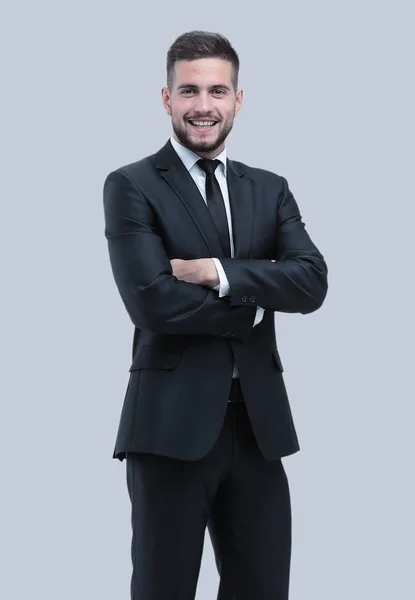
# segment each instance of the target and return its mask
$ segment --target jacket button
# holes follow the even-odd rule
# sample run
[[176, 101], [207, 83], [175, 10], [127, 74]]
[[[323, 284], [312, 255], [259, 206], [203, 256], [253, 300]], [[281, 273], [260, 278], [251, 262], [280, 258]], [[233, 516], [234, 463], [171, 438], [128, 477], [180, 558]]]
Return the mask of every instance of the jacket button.
[[242, 302], [245, 303], [249, 300], [248, 299], [246, 295], [245, 295], [241, 297]]
[[256, 303], [256, 298], [253, 296], [252, 295], [249, 299], [251, 303]]
[[231, 333], [227, 330], [226, 330], [222, 332], [222, 336], [229, 336], [230, 334]]

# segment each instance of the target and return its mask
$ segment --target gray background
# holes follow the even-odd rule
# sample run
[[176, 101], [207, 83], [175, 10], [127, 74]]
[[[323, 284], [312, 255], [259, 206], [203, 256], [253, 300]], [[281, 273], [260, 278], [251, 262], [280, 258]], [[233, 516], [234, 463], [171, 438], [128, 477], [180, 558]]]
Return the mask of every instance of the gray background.
[[[161, 104], [161, 89], [165, 84], [165, 55], [177, 35], [195, 28], [222, 32], [239, 52], [244, 103], [227, 144], [230, 157], [286, 176], [310, 234], [328, 262], [330, 290], [322, 309], [308, 316], [276, 314], [277, 335], [301, 451], [283, 460], [290, 482], [293, 513], [291, 600], [377, 600], [414, 597], [413, 384], [413, 337], [414, 117], [414, 16], [411, 2], [330, 2], [174, 3], [119, 1], [3, 2], [1, 6], [2, 107], [1, 206], [2, 307], [1, 446], [1, 597], [7, 599], [79, 600], [129, 598], [130, 577], [130, 506], [125, 483], [125, 464], [111, 458], [130, 364], [133, 329], [112, 278], [104, 235], [102, 188], [107, 172], [159, 150], [171, 134], [171, 124]], [[215, 599], [218, 579], [207, 534], [197, 594], [198, 600]]]

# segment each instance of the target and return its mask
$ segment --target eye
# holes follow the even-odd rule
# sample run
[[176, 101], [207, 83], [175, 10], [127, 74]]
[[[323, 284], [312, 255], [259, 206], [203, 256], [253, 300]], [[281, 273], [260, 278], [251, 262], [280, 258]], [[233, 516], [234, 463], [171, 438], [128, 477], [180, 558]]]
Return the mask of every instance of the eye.
[[194, 90], [190, 89], [184, 89], [183, 91], [182, 89], [182, 94], [193, 93]]
[[220, 93], [218, 94], [222, 95], [226, 94], [226, 91], [224, 90], [217, 89], [216, 91], [215, 89], [215, 93]]

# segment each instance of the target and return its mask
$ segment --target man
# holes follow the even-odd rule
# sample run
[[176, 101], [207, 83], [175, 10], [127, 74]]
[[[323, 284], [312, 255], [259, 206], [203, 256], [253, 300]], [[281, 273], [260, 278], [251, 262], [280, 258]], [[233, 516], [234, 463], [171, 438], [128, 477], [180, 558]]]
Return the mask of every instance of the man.
[[133, 358], [113, 458], [126, 459], [128, 489], [132, 505], [132, 563], [131, 596], [133, 600], [192, 600], [196, 591], [206, 526], [210, 533], [220, 577], [218, 600], [284, 600], [288, 599], [291, 546], [291, 511], [288, 481], [280, 458], [300, 450], [282, 375], [283, 369], [275, 340], [274, 311], [309, 314], [321, 306], [327, 293], [327, 269], [324, 259], [306, 232], [297, 204], [284, 177], [228, 159], [224, 144], [242, 103], [243, 90], [237, 90], [239, 59], [228, 40], [220, 35], [198, 30], [181, 35], [169, 49], [167, 60], [167, 87], [162, 89], [162, 102], [172, 121], [173, 135], [157, 153], [111, 172], [104, 183], [105, 230], [113, 273], [120, 295], [134, 325]]

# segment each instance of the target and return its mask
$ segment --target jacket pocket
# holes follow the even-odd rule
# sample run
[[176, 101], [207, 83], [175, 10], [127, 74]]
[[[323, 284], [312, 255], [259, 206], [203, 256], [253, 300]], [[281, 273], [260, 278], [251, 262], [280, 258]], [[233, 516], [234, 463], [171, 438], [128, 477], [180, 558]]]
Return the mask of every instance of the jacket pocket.
[[277, 349], [276, 348], [272, 350], [274, 359], [276, 362], [276, 363], [281, 371], [282, 373], [284, 370], [279, 354]]
[[140, 369], [174, 369], [178, 364], [182, 354], [182, 350], [168, 350], [155, 346], [144, 346], [138, 349], [129, 371]]

